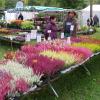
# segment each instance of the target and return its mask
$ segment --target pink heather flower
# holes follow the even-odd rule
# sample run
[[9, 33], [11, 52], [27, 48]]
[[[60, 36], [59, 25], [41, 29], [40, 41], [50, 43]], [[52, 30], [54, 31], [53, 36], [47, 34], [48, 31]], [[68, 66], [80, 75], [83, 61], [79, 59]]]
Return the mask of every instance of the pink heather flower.
[[82, 42], [82, 39], [78, 37], [71, 37], [71, 42], [73, 43]]
[[15, 56], [15, 60], [16, 60], [20, 63], [24, 64], [27, 58], [26, 55], [27, 54], [21, 51], [17, 51]]
[[27, 91], [29, 87], [27, 83], [27, 82], [24, 81], [26, 80], [20, 79], [16, 81], [16, 89], [20, 92], [26, 92]]
[[67, 52], [71, 52], [70, 53], [82, 55], [84, 59], [88, 58], [89, 57], [94, 53], [90, 52], [92, 51], [86, 48], [76, 47], [72, 47], [68, 46], [70, 47], [66, 47], [61, 50], [63, 50]]

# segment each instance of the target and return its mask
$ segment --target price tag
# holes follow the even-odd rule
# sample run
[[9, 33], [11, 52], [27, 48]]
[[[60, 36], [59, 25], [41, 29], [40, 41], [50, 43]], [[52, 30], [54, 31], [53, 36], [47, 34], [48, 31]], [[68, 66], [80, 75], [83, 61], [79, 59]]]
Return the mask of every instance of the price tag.
[[69, 26], [73, 23], [70, 22], [67, 22], [66, 25]]
[[11, 42], [13, 39], [12, 35], [10, 38]]
[[26, 34], [25, 40], [26, 42], [30, 42], [31, 36], [30, 38], [30, 34]]
[[71, 25], [70, 30], [71, 31], [75, 30], [74, 29], [74, 25]]
[[40, 30], [40, 26], [37, 26], [37, 30]]
[[51, 33], [51, 30], [48, 30], [48, 33]]
[[65, 38], [64, 37], [64, 33], [61, 33], [61, 39]]
[[48, 37], [49, 42], [51, 39], [51, 37]]
[[37, 42], [41, 42], [42, 41], [41, 36], [42, 35], [37, 35]]
[[31, 39], [36, 39], [37, 35], [37, 30], [31, 30]]
[[71, 38], [69, 36], [67, 39], [67, 44], [70, 45], [71, 43]]
[[31, 33], [37, 33], [37, 30], [31, 30]]

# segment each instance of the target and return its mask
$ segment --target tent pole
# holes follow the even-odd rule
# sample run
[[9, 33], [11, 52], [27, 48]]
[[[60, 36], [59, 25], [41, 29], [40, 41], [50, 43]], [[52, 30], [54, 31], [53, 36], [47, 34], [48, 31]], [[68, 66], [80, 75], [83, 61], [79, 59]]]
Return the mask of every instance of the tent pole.
[[93, 0], [90, 0], [90, 18], [94, 17], [93, 16]]

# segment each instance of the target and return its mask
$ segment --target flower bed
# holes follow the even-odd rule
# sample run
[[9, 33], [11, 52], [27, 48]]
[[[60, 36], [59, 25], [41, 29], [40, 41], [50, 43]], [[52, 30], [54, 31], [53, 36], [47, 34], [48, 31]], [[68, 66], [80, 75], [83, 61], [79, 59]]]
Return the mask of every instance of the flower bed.
[[[0, 95], [0, 100], [4, 99], [5, 96], [11, 94], [17, 95], [16, 94], [16, 93], [20, 93], [27, 92], [27, 90], [33, 86], [39, 84], [37, 83], [41, 83], [41, 78], [43, 82], [44, 80], [43, 81], [44, 76], [46, 79], [48, 76], [52, 76], [62, 70], [71, 67], [72, 65], [76, 65], [80, 63], [85, 61], [85, 60], [90, 58], [93, 54], [95, 52], [100, 52], [100, 48], [99, 41], [94, 43], [86, 41], [88, 39], [82, 39], [83, 37], [81, 38], [71, 38], [72, 43], [70, 44], [72, 45], [68, 45], [66, 39], [62, 40], [59, 39], [51, 41], [48, 41], [36, 44], [37, 45], [25, 45], [20, 48], [22, 49], [18, 51], [5, 54], [5, 59], [7, 59], [8, 60], [1, 63], [0, 64], [0, 70], [1, 72], [0, 77], [1, 77], [0, 81], [0, 85], [1, 87], [3, 83], [4, 85], [5, 86], [1, 88], [0, 92], [3, 92], [3, 95]], [[92, 39], [90, 39], [94, 41], [96, 40]], [[6, 90], [4, 89], [7, 88]], [[4, 77], [3, 75], [4, 73]]]

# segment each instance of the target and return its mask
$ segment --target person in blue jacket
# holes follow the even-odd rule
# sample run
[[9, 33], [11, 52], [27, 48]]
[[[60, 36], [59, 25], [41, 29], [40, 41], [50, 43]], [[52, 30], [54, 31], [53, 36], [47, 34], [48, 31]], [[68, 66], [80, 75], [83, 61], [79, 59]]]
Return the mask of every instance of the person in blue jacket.
[[64, 23], [64, 33], [65, 37], [76, 36], [77, 26], [78, 26], [77, 23], [76, 16], [76, 12], [72, 11], [71, 11], [67, 13], [69, 14], [68, 15]]

